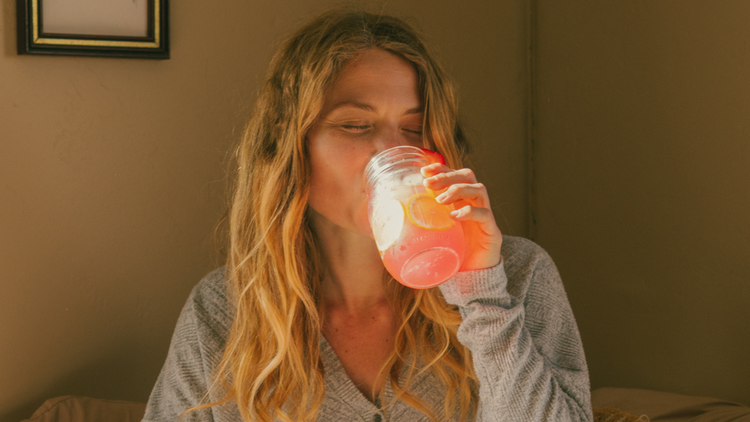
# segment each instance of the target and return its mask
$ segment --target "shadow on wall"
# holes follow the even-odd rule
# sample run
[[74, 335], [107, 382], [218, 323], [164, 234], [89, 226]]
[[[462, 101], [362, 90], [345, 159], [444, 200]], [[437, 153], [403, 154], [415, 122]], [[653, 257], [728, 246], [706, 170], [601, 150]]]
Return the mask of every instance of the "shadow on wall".
[[155, 379], [147, 380], [133, 379], [133, 375], [149, 372], [137, 369], [143, 365], [139, 360], [135, 349], [121, 348], [118, 352], [108, 354], [90, 364], [59, 378], [56, 382], [39, 389], [37, 394], [33, 394], [34, 399], [28, 401], [1, 415], [0, 422], [17, 422], [29, 418], [47, 399], [60, 396], [69, 395], [91, 396], [92, 391], [98, 392], [98, 398], [114, 398], [131, 401], [146, 402], [149, 397], [132, 397], [133, 383], [155, 383]]

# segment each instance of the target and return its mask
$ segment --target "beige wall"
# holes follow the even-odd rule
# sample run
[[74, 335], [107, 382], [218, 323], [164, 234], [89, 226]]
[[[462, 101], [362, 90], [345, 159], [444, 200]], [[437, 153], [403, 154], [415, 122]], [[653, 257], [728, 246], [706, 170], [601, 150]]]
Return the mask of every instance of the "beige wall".
[[[193, 284], [222, 261], [211, 240], [212, 228], [224, 209], [223, 167], [227, 152], [242, 126], [253, 93], [264, 72], [274, 44], [299, 21], [327, 5], [327, 1], [225, 1], [217, 8], [213, 2], [171, 1], [172, 59], [165, 61], [15, 55], [15, 0], [3, 0], [0, 66], [0, 286], [0, 422], [12, 422], [26, 417], [47, 398], [67, 394], [145, 401], [162, 364], [178, 313]], [[526, 168], [527, 50], [526, 2], [519, 0], [477, 2], [471, 6], [448, 0], [410, 0], [386, 5], [385, 11], [415, 17], [459, 83], [466, 117], [477, 144], [473, 166], [489, 187], [501, 227], [508, 233], [525, 235], [527, 226]], [[381, 10], [383, 4], [373, 3], [370, 8]]]
[[[476, 142], [472, 165], [488, 188], [503, 232], [526, 236], [529, 220], [535, 239], [551, 253], [561, 271], [582, 332], [594, 386], [638, 387], [721, 397], [749, 404], [750, 308], [750, 76], [750, 5], [743, 0], [715, 2], [683, 1], [604, 3], [591, 0], [564, 3], [541, 0], [483, 1], [468, 5], [450, 1], [411, 0], [387, 5], [385, 11], [414, 16], [460, 85], [463, 111]], [[0, 422], [14, 422], [29, 415], [45, 398], [67, 394], [145, 401], [164, 358], [176, 317], [189, 291], [203, 274], [222, 263], [210, 233], [224, 208], [223, 167], [276, 41], [302, 19], [326, 5], [325, 1], [249, 2], [230, 0], [217, 10], [208, 2], [172, 1], [172, 59], [165, 61], [15, 55], [15, 1], [3, 0], [0, 67], [0, 323]], [[528, 7], [534, 13], [533, 69], [528, 68]], [[527, 114], [532, 98], [534, 157], [527, 158]], [[534, 171], [533, 209], [527, 209], [527, 171]], [[530, 75], [534, 96], [528, 96]]]
[[585, 344], [594, 387], [609, 386], [638, 387], [720, 397], [750, 404], [750, 169], [750, 2], [743, 0], [707, 1], [696, 0], [603, 2], [596, 0], [568, 2], [538, 0], [535, 60], [535, 201], [536, 240], [552, 254], [566, 283]]

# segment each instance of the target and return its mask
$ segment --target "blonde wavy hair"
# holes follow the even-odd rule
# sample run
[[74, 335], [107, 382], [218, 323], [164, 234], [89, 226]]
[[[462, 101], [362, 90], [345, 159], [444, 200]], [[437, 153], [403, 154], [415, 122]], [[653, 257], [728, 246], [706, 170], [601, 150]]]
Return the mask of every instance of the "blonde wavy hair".
[[[415, 31], [398, 18], [339, 8], [317, 17], [284, 42], [271, 61], [269, 71], [237, 153], [237, 171], [229, 220], [229, 249], [225, 273], [236, 313], [215, 380], [227, 392], [223, 400], [199, 407], [208, 407], [234, 400], [244, 421], [314, 421], [324, 397], [324, 371], [318, 351], [322, 328], [321, 282], [326, 272], [308, 215], [310, 168], [306, 135], [319, 115], [327, 88], [350, 61], [367, 49], [376, 48], [391, 52], [412, 63], [417, 73], [419, 89], [424, 110], [423, 135], [425, 145], [442, 153], [452, 168], [461, 168], [468, 146], [457, 117], [457, 101], [452, 86]], [[388, 278], [384, 280], [387, 299], [394, 312], [397, 326], [394, 347], [380, 374], [387, 373], [395, 396], [392, 402], [383, 404], [384, 409], [399, 399], [429, 416], [434, 421], [444, 420], [456, 414], [463, 420], [473, 420], [477, 404], [477, 382], [470, 351], [458, 342], [456, 334], [461, 318], [456, 308], [447, 304], [438, 289], [411, 290]], [[408, 390], [415, 375], [430, 370], [444, 385], [446, 393], [443, 409], [434, 409]], [[399, 376], [404, 366], [409, 369], [403, 379]]]

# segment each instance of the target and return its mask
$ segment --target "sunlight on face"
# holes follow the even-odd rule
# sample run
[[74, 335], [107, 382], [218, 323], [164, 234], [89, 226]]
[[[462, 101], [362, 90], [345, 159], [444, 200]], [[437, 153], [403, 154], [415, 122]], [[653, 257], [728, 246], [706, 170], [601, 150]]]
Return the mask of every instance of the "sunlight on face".
[[417, 75], [413, 65], [396, 55], [379, 49], [372, 49], [364, 52], [347, 66], [326, 93], [321, 114], [308, 134], [310, 157], [312, 169], [309, 204], [319, 214], [341, 228], [364, 235], [372, 236], [367, 217], [365, 182], [363, 172], [370, 158], [385, 149], [401, 145], [422, 146], [422, 133], [423, 111], [418, 90]]

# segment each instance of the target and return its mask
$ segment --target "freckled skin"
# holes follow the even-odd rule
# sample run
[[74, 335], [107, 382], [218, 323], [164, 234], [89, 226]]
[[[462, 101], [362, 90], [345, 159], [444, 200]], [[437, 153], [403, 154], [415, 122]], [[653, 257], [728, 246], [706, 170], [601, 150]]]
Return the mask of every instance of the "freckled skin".
[[[390, 53], [379, 50], [369, 50], [345, 69], [326, 95], [321, 116], [308, 134], [310, 157], [312, 167], [309, 203], [312, 208], [338, 226], [360, 234], [371, 236], [371, 230], [367, 221], [364, 170], [371, 157], [385, 149], [400, 145], [422, 146], [421, 132], [422, 113], [407, 113], [414, 110], [422, 110], [418, 92], [416, 72], [408, 62]], [[350, 103], [369, 106], [369, 110], [345, 103]]]
[[[355, 385], [369, 400], [374, 400], [384, 386], [385, 376], [377, 377], [377, 373], [392, 351], [390, 340], [394, 334], [392, 310], [384, 299], [382, 288], [382, 266], [367, 218], [367, 201], [364, 177], [364, 170], [371, 157], [385, 149], [401, 145], [422, 146], [422, 107], [417, 88], [417, 75], [412, 65], [396, 55], [380, 50], [373, 49], [365, 52], [348, 65], [326, 93], [321, 115], [308, 134], [311, 170], [309, 205], [313, 210], [314, 227], [319, 228], [318, 235], [331, 242], [326, 252], [330, 254], [338, 280], [323, 285], [329, 295], [326, 302], [323, 333]], [[357, 259], [363, 258], [362, 254], [371, 254], [378, 268], [368, 272], [360, 265], [350, 272], [346, 259], [351, 257], [351, 250], [358, 251]], [[333, 232], [332, 238], [324, 237]]]
[[[397, 55], [376, 48], [364, 52], [347, 66], [326, 92], [321, 114], [307, 136], [311, 170], [309, 197], [311, 223], [321, 244], [330, 274], [322, 282], [325, 316], [322, 331], [351, 379], [364, 395], [373, 400], [383, 388], [385, 377], [377, 377], [377, 372], [393, 350], [390, 341], [394, 334], [393, 313], [385, 299], [382, 280], [384, 269], [368, 223], [364, 170], [370, 159], [383, 150], [402, 145], [422, 146], [422, 130], [423, 112], [418, 90], [417, 75], [412, 65]], [[453, 170], [439, 162], [421, 168], [427, 188], [445, 193], [439, 202], [456, 206], [453, 219], [460, 221], [469, 241], [461, 271], [494, 267], [500, 260], [502, 235], [494, 219], [485, 187], [479, 183], [470, 169]]]

